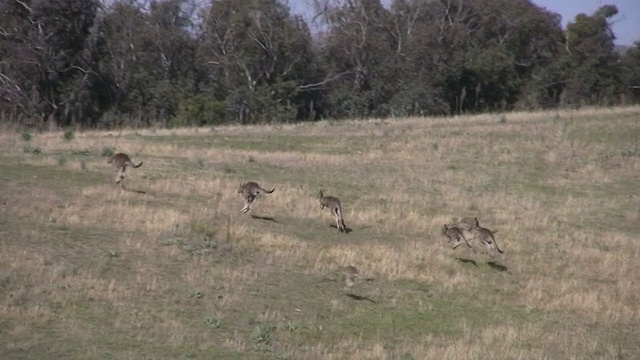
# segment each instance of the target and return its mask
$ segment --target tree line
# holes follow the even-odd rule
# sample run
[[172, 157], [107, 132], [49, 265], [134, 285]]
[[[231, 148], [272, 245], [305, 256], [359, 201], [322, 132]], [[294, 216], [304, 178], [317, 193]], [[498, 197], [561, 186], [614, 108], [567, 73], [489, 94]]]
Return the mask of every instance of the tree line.
[[108, 128], [119, 126], [196, 126], [235, 123], [247, 124], [353, 118], [440, 115], [591, 105], [636, 104], [640, 99], [640, 42], [622, 52], [615, 47], [611, 23], [618, 11], [614, 5], [601, 6], [594, 14], [580, 14], [563, 29], [560, 16], [525, 0], [392, 0], [387, 8], [378, 0], [312, 0], [313, 14], [309, 21], [292, 13], [286, 2], [279, 0], [8, 0], [0, 1], [0, 121], [26, 126], [55, 128], [73, 126]]

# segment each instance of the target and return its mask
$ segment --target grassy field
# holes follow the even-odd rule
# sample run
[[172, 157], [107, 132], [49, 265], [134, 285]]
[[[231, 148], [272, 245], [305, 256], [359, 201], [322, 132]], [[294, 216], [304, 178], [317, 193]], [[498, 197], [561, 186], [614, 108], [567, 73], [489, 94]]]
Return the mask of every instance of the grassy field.
[[[640, 107], [572, 111], [498, 114], [447, 118], [418, 118], [243, 127], [38, 134], [4, 131], [0, 136], [0, 359], [638, 359], [640, 350]], [[440, 231], [451, 217], [478, 216], [482, 225], [494, 230], [504, 254], [487, 253], [476, 241], [453, 250]], [[115, 173], [105, 161], [111, 148], [129, 153], [143, 167], [128, 170], [124, 190], [114, 183]], [[320, 210], [317, 195], [319, 190], [341, 198], [349, 234], [339, 234], [328, 209]], [[249, 213], [241, 213], [242, 199], [236, 191], [239, 183], [251, 180], [277, 191], [257, 199]], [[361, 281], [347, 289], [340, 269], [348, 264], [359, 268]]]

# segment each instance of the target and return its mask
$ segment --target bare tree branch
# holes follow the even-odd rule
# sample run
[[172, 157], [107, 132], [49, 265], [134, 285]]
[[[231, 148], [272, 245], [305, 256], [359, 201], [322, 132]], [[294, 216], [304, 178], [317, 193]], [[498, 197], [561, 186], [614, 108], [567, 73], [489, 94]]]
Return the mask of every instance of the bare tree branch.
[[20, 0], [15, 0], [18, 4], [22, 5], [29, 13], [33, 13], [33, 10], [24, 2]]
[[322, 81], [315, 83], [302, 85], [298, 86], [297, 91], [306, 91], [315, 90], [321, 88], [325, 85], [340, 78], [340, 77], [353, 72], [350, 70], [335, 75], [329, 78], [327, 78]]

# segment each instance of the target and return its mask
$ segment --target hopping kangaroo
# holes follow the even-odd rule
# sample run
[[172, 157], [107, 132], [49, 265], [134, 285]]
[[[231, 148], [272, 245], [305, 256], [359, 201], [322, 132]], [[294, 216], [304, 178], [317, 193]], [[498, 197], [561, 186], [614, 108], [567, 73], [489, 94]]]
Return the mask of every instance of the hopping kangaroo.
[[343, 214], [340, 201], [338, 198], [331, 196], [324, 196], [323, 191], [320, 191], [319, 196], [320, 194], [319, 201], [321, 210], [326, 207], [329, 208], [336, 221], [338, 230], [340, 232], [347, 232], [345, 222], [344, 224]]
[[251, 181], [246, 183], [241, 183], [237, 191], [239, 193], [243, 195], [244, 201], [244, 207], [240, 210], [245, 213], [249, 211], [251, 205], [259, 194], [263, 192], [270, 194], [274, 192], [275, 188], [271, 189], [272, 190], [267, 190], [263, 188], [256, 182]]
[[118, 153], [109, 157], [108, 162], [110, 165], [112, 162], [115, 172], [116, 170], [118, 174], [116, 179], [116, 183], [120, 183], [124, 179], [126, 170], [128, 165], [130, 165], [134, 168], [139, 168], [143, 163], [142, 161], [138, 164], [134, 164], [128, 155], [124, 153]]
[[463, 237], [469, 241], [475, 237], [472, 230], [474, 221], [475, 220], [467, 216], [462, 218], [452, 218], [451, 223], [447, 225], [450, 228], [454, 227], [459, 229], [461, 232]]
[[475, 237], [490, 250], [496, 250], [500, 253], [504, 253], [499, 247], [495, 240], [494, 233], [496, 233], [492, 231], [479, 225], [478, 217], [475, 217], [473, 222], [472, 231]]
[[455, 249], [464, 242], [470, 249], [472, 247], [469, 243], [466, 237], [465, 237], [461, 228], [447, 224], [445, 224], [442, 230], [442, 234], [448, 238], [450, 242], [453, 241], [454, 245], [452, 249]]

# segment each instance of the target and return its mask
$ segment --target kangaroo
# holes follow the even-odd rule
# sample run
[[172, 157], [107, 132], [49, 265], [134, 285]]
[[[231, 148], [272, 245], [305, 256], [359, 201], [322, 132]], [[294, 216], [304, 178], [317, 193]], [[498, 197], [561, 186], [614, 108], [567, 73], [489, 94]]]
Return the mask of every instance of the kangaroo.
[[472, 231], [475, 237], [490, 250], [496, 250], [500, 253], [504, 253], [499, 247], [496, 241], [495, 242], [494, 232], [486, 228], [480, 226], [479, 222], [477, 217], [475, 217], [473, 222]]
[[454, 245], [452, 249], [455, 249], [464, 242], [470, 249], [472, 247], [469, 243], [467, 239], [464, 235], [462, 230], [458, 227], [447, 224], [445, 224], [442, 230], [442, 234], [448, 238], [450, 242], [453, 241]]
[[462, 233], [465, 239], [470, 240], [474, 239], [474, 234], [472, 231], [474, 220], [469, 217], [464, 217], [462, 218], [452, 218], [451, 223], [447, 225], [449, 228], [454, 227], [459, 229]]
[[237, 191], [239, 193], [243, 195], [244, 201], [244, 207], [240, 210], [245, 213], [249, 211], [251, 205], [258, 196], [263, 192], [270, 194], [274, 192], [276, 188], [270, 189], [272, 190], [267, 190], [261, 187], [258, 183], [252, 181], [248, 181], [250, 182], [240, 184]]
[[321, 210], [326, 207], [329, 208], [336, 221], [338, 230], [340, 232], [346, 232], [346, 226], [344, 222], [342, 209], [340, 200], [338, 198], [331, 196], [324, 196], [323, 191], [320, 191], [319, 196], [320, 194], [319, 201]]
[[124, 179], [126, 170], [128, 165], [130, 165], [134, 168], [139, 168], [144, 162], [140, 162], [138, 165], [134, 164], [128, 155], [124, 153], [118, 153], [109, 157], [108, 162], [106, 163], [113, 164], [114, 169], [118, 174], [116, 178], [116, 183], [120, 184], [123, 179]]

